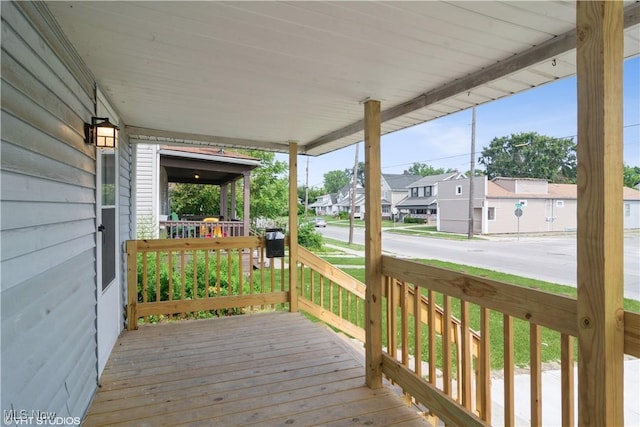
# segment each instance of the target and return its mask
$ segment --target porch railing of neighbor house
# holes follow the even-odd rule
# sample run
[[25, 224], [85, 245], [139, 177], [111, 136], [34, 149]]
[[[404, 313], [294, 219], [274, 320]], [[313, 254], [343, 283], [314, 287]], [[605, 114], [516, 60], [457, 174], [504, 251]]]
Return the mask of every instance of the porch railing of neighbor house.
[[[381, 260], [384, 283], [382, 321], [382, 369], [385, 376], [404, 391], [409, 400], [422, 407], [433, 423], [441, 421], [448, 425], [485, 425], [497, 422], [508, 426], [516, 424], [516, 400], [528, 399], [532, 426], [543, 425], [542, 353], [554, 335], [561, 349], [560, 372], [562, 384], [560, 404], [562, 418], [557, 424], [574, 425], [575, 385], [574, 371], [577, 304], [576, 299], [386, 256]], [[299, 269], [297, 299], [299, 309], [361, 341], [365, 340], [365, 285], [303, 248], [298, 248], [298, 262], [285, 266], [283, 257], [267, 265], [264, 253], [265, 242], [262, 237], [216, 239], [143, 240], [127, 242], [129, 295], [128, 313], [129, 329], [135, 329], [138, 319], [153, 316], [181, 316], [218, 315], [248, 307], [271, 308], [277, 306], [284, 309], [290, 297], [287, 269]], [[640, 358], [640, 313], [624, 312], [625, 353]], [[500, 413], [492, 414], [491, 377], [492, 359], [502, 369], [503, 395]], [[516, 371], [528, 373], [530, 380], [526, 393], [515, 387]], [[521, 362], [522, 355], [515, 354], [515, 341], [529, 341], [525, 364]], [[501, 325], [499, 336], [490, 336], [490, 321]], [[224, 279], [235, 275], [236, 279], [225, 293]], [[155, 274], [162, 267], [165, 273]]]
[[185, 221], [181, 220], [175, 221], [168, 221], [159, 221], [160, 230], [163, 230], [167, 238], [209, 238], [232, 237], [244, 236], [244, 223], [240, 221], [217, 221], [213, 222], [205, 221]]

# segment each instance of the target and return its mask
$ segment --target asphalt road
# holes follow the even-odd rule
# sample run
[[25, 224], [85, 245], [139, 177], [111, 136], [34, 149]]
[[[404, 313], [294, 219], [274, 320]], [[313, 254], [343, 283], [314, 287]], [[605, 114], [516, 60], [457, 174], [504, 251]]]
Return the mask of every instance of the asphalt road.
[[[576, 247], [576, 235], [528, 237], [495, 237], [483, 240], [462, 241], [396, 234], [383, 231], [382, 236], [383, 251], [400, 256], [427, 259], [435, 259], [480, 267], [565, 285], [576, 287], [577, 278]], [[627, 233], [624, 240], [624, 297], [640, 300], [640, 235], [636, 233]], [[344, 227], [329, 226], [319, 230], [324, 236], [343, 241], [348, 241], [348, 228]], [[357, 227], [354, 231], [354, 243], [364, 244], [364, 230]]]

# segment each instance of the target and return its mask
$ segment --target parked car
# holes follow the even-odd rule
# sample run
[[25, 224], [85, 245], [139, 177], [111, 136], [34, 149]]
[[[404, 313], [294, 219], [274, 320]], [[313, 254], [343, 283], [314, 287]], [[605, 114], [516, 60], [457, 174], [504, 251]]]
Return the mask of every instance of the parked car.
[[316, 217], [317, 218], [313, 218], [311, 222], [313, 223], [315, 227], [326, 227], [327, 225], [327, 224], [326, 220], [322, 218]]

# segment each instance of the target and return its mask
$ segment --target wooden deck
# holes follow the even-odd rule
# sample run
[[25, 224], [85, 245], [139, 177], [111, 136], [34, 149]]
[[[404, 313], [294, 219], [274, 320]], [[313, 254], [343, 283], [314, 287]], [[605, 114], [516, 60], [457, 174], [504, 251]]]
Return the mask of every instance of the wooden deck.
[[101, 379], [101, 387], [95, 397], [84, 422], [85, 426], [112, 425], [158, 426], [163, 425], [207, 425], [230, 426], [248, 425], [291, 426], [323, 425], [340, 426], [362, 425], [377, 426], [421, 426], [429, 424], [390, 389], [371, 390], [364, 386], [364, 359], [357, 349], [321, 324], [315, 324], [297, 313], [265, 313], [158, 325], [141, 326], [139, 330], [123, 333], [116, 344]]

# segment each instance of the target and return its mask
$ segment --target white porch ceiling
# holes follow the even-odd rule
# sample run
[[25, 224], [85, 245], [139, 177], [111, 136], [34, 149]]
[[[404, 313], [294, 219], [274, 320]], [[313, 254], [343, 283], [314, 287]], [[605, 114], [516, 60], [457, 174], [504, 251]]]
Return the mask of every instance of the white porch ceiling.
[[[98, 84], [120, 114], [133, 140], [240, 146], [286, 151], [289, 140], [298, 141], [300, 153], [319, 155], [362, 140], [363, 98], [381, 99], [385, 134], [535, 87], [575, 73], [575, 1], [452, 2], [163, 2], [46, 2], [50, 10], [95, 77]], [[625, 58], [640, 53], [640, 3], [627, 1], [625, 7]]]

